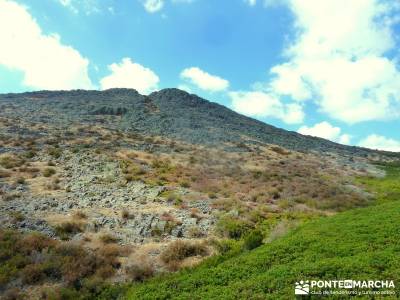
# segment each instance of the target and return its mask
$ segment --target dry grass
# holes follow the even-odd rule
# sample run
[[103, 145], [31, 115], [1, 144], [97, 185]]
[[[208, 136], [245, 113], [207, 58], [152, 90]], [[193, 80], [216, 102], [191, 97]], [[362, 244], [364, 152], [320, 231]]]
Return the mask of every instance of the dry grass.
[[152, 277], [155, 273], [155, 270], [153, 266], [148, 262], [143, 262], [139, 264], [133, 264], [126, 267], [125, 271], [128, 276], [131, 280], [136, 281], [142, 282], [147, 279]]
[[176, 240], [178, 241], [173, 242], [161, 253], [160, 258], [165, 264], [169, 264], [175, 262], [179, 262], [189, 257], [198, 256], [205, 256], [209, 253], [207, 248], [204, 243], [196, 242], [191, 242], [180, 240]]
[[26, 161], [22, 158], [17, 155], [13, 154], [2, 154], [4, 155], [0, 155], [0, 166], [1, 166], [6, 169], [12, 169], [18, 167], [20, 167], [24, 165]]
[[296, 226], [296, 223], [294, 222], [290, 222], [285, 220], [280, 222], [272, 228], [266, 241], [269, 243], [274, 241], [275, 240], [284, 236], [285, 235], [292, 229]]
[[74, 222], [68, 221], [70, 222], [64, 222], [60, 224], [55, 227], [55, 230], [58, 236], [62, 239], [66, 240], [70, 238], [70, 236], [80, 233], [84, 231], [84, 227], [82, 223], [80, 222]]
[[83, 212], [81, 211], [77, 211], [73, 213], [73, 219], [79, 220], [83, 220], [87, 219], [87, 215]]
[[53, 168], [44, 168], [46, 169], [42, 170], [42, 175], [45, 177], [50, 177], [54, 175], [55, 173], [56, 175], [56, 170]]
[[117, 243], [119, 239], [114, 236], [110, 234], [106, 233], [104, 234], [103, 234], [99, 236], [99, 240], [104, 244], [110, 244]]
[[3, 178], [7, 178], [11, 176], [12, 174], [10, 171], [6, 170], [0, 169], [0, 179]]

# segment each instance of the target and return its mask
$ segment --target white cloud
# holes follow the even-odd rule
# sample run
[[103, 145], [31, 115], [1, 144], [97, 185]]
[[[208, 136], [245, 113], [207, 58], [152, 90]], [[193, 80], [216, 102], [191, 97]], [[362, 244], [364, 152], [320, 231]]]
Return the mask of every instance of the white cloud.
[[257, 2], [257, 0], [244, 0], [245, 3], [251, 6], [255, 6]]
[[1, 42], [0, 51], [0, 64], [14, 70], [22, 71], [24, 75], [23, 84], [29, 87], [37, 89], [47, 89], [51, 90], [62, 89], [75, 89], [80, 88], [87, 89], [94, 88], [88, 75], [88, 69], [89, 61], [85, 58], [75, 49], [62, 43], [59, 36], [55, 34], [45, 35], [37, 23], [28, 12], [26, 8], [14, 2], [5, 0], [0, 0], [0, 38]]
[[143, 5], [146, 11], [150, 13], [154, 13], [159, 11], [163, 8], [164, 4], [164, 0], [145, 0], [143, 3]]
[[172, 3], [192, 3], [196, 0], [172, 0]]
[[373, 134], [371, 135], [370, 135], [359, 143], [359, 146], [368, 148], [373, 149], [383, 150], [395, 152], [400, 152], [400, 141], [374, 134]]
[[339, 139], [338, 142], [341, 144], [349, 145], [351, 141], [351, 136], [348, 134], [342, 134]]
[[[74, 13], [77, 14], [81, 12], [82, 12], [87, 15], [96, 14], [96, 13], [100, 13], [102, 10], [98, 1], [99, 0], [55, 0], [63, 6], [69, 9]], [[107, 10], [111, 12], [109, 9], [110, 7]]]
[[68, 8], [73, 12], [77, 14], [79, 12], [77, 8], [72, 4], [72, 0], [57, 0], [61, 5]]
[[193, 93], [192, 89], [187, 85], [183, 84], [179, 84], [177, 88], [181, 90], [186, 91], [188, 93]]
[[146, 94], [150, 93], [154, 91], [158, 88], [159, 78], [152, 70], [141, 65], [137, 63], [133, 63], [130, 58], [123, 58], [121, 63], [114, 63], [108, 66], [108, 67], [111, 72], [111, 74], [101, 79], [100, 83], [102, 89], [117, 88], [131, 88], [136, 89], [139, 93]]
[[383, 120], [400, 116], [400, 97], [397, 91], [400, 84], [400, 72], [395, 61], [390, 59], [385, 55], [389, 51], [395, 49], [396, 43], [392, 27], [396, 20], [393, 16], [396, 12], [400, 12], [400, 4], [394, 1], [360, 0], [349, 1], [343, 0], [305, 1], [301, 0], [288, 0], [284, 1], [273, 1], [284, 3], [290, 8], [296, 19], [295, 24], [296, 38], [285, 50], [286, 62], [270, 69], [273, 78], [265, 87], [279, 97], [289, 96], [293, 101], [301, 101], [312, 100], [319, 106], [321, 111], [327, 113], [330, 117], [350, 123], [354, 123], [372, 120]]
[[298, 124], [303, 122], [305, 115], [303, 109], [301, 105], [294, 103], [290, 103], [292, 104], [286, 104], [283, 106], [284, 108], [279, 116], [285, 123], [290, 124]]
[[66, 6], [66, 7], [71, 5], [72, 1], [73, 0], [58, 0], [58, 1], [61, 5]]
[[181, 73], [181, 78], [187, 80], [201, 89], [212, 92], [221, 91], [226, 90], [229, 86], [229, 81], [217, 76], [208, 73], [196, 67], [184, 69]]
[[303, 122], [304, 114], [301, 105], [297, 104], [292, 104], [286, 105], [281, 103], [280, 100], [270, 95], [270, 94], [258, 91], [240, 91], [238, 92], [230, 92], [229, 95], [232, 101], [232, 106], [234, 110], [242, 114], [253, 117], [271, 117], [280, 119], [289, 124], [295, 124]]
[[[155, 13], [161, 11], [164, 7], [167, 1], [165, 0], [141, 0], [143, 5], [143, 6], [147, 12], [151, 13]], [[192, 3], [196, 0], [171, 0], [169, 1], [173, 4], [187, 4]], [[59, 0], [62, 1], [66, 1], [64, 0]]]
[[320, 137], [326, 139], [343, 144], [349, 144], [351, 139], [350, 135], [346, 134], [342, 134], [341, 128], [332, 126], [331, 124], [325, 121], [322, 122], [317, 124], [316, 124], [312, 127], [303, 126], [299, 128], [298, 133], [305, 135], [315, 136], [316, 137]]

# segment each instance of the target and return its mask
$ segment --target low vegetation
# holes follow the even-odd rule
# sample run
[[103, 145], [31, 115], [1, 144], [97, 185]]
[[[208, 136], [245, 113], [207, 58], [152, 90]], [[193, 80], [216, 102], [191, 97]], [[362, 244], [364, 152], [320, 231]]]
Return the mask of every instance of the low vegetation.
[[[358, 259], [358, 239], [354, 240], [354, 250], [350, 250], [350, 242], [335, 231], [330, 237], [325, 230], [338, 217], [324, 218], [351, 209], [365, 207], [374, 203], [371, 194], [376, 193], [379, 199], [375, 202], [385, 205], [400, 195], [396, 166], [387, 164], [388, 176], [382, 180], [366, 177], [368, 156], [342, 157], [334, 153], [321, 154], [321, 150], [298, 152], [296, 148], [263, 144], [263, 139], [244, 137], [243, 141], [228, 141], [209, 148], [203, 141], [215, 137], [212, 129], [198, 143], [178, 139], [179, 135], [154, 136], [140, 126], [147, 120], [142, 111], [133, 108], [142, 101], [132, 101], [133, 94], [126, 98], [129, 112], [124, 112], [112, 106], [124, 103], [119, 97], [116, 103], [107, 96], [90, 103], [84, 97], [64, 104], [62, 92], [55, 101], [37, 100], [43, 104], [58, 103], [50, 116], [46, 110], [22, 114], [19, 100], [1, 104], [0, 135], [0, 180], [1, 220], [5, 228], [18, 228], [22, 231], [37, 230], [54, 238], [37, 238], [42, 244], [30, 252], [13, 247], [34, 238], [30, 233], [0, 230], [6, 237], [0, 247], [7, 252], [0, 262], [0, 268], [6, 279], [0, 287], [7, 299], [27, 298], [60, 299], [114, 299], [125, 291], [121, 285], [110, 286], [108, 282], [137, 282], [130, 287], [129, 296], [135, 299], [204, 298], [254, 298], [250, 291], [255, 290], [255, 298], [284, 291], [282, 297], [286, 296], [282, 283], [290, 282], [304, 265], [317, 268], [311, 252], [304, 251], [302, 240], [307, 233], [314, 235], [311, 225], [316, 226], [315, 233], [322, 241], [309, 240], [309, 245], [318, 256], [327, 274], [339, 273], [340, 268], [327, 268], [327, 260], [336, 258], [333, 246], [342, 245]], [[146, 111], [154, 116], [167, 116], [148, 97]], [[132, 112], [140, 112], [139, 123], [130, 123], [126, 117]], [[345, 226], [364, 226], [364, 223], [351, 223], [349, 216], [338, 229], [346, 230]], [[64, 114], [72, 106], [80, 113], [69, 116]], [[94, 108], [104, 99], [105, 108], [98, 110]], [[81, 122], [70, 122], [77, 116], [84, 116]], [[171, 129], [161, 122], [160, 128]], [[187, 132], [184, 136], [200, 137]], [[180, 123], [178, 131], [186, 129]], [[173, 117], [162, 121], [174, 122]], [[164, 273], [179, 272], [173, 276]], [[197, 118], [189, 123], [196, 125]], [[372, 225], [371, 230], [380, 230]], [[288, 263], [294, 259], [293, 267]]]
[[166, 264], [175, 262], [179, 262], [189, 257], [200, 256], [204, 256], [208, 254], [207, 246], [203, 243], [193, 242], [189, 242], [178, 240], [169, 245], [161, 254], [161, 260]]
[[43, 176], [46, 177], [50, 177], [56, 173], [56, 170], [53, 168], [45, 168], [42, 172]]
[[55, 230], [58, 236], [63, 240], [68, 240], [72, 235], [83, 232], [83, 224], [80, 222], [65, 222], [60, 224], [55, 227]]
[[83, 248], [77, 244], [60, 242], [36, 233], [30, 234], [24, 234], [14, 231], [0, 230], [0, 287], [4, 295], [17, 297], [7, 299], [32, 299], [32, 295], [26, 295], [23, 289], [23, 285], [36, 285], [40, 287], [46, 283], [60, 283], [59, 287], [48, 289], [44, 287], [40, 291], [43, 299], [87, 299], [101, 293], [111, 293], [107, 286], [105, 280], [114, 274], [119, 266], [115, 253], [95, 253]]
[[[225, 253], [207, 260], [197, 268], [185, 270], [173, 275], [155, 279], [140, 285], [133, 285], [127, 295], [128, 299], [276, 299], [288, 299], [293, 297], [294, 283], [301, 279], [351, 279], [367, 280], [374, 278], [390, 279], [396, 282], [400, 280], [400, 264], [397, 253], [400, 234], [396, 220], [400, 219], [400, 168], [396, 166], [386, 166], [388, 176], [382, 179], [372, 178], [359, 178], [371, 192], [376, 192], [376, 204], [366, 208], [361, 208], [341, 213], [331, 217], [321, 218], [307, 222], [270, 242], [251, 251], [240, 252], [233, 242], [220, 244], [220, 249], [225, 248]], [[254, 237], [247, 239], [246, 245], [258, 245], [259, 238], [253, 232]], [[400, 288], [396, 286], [396, 292], [400, 293]]]

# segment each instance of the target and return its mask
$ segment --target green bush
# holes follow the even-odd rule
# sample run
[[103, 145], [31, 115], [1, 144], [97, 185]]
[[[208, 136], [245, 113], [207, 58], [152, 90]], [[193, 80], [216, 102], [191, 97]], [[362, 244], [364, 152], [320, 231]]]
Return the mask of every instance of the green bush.
[[83, 231], [82, 224], [75, 222], [65, 222], [61, 224], [56, 226], [55, 229], [55, 230], [57, 234], [61, 239], [65, 240], [69, 239], [70, 236], [81, 232]]
[[51, 168], [45, 168], [42, 173], [43, 176], [46, 177], [50, 177], [56, 173], [55, 169]]
[[1, 166], [7, 169], [11, 169], [13, 168], [22, 166], [25, 162], [25, 160], [15, 155], [4, 155], [0, 157], [0, 166]]
[[[369, 189], [377, 195], [377, 204], [366, 208], [360, 208], [330, 216], [311, 220], [283, 236], [253, 250], [232, 255], [228, 242], [224, 248], [228, 253], [210, 258], [194, 269], [163, 277], [157, 277], [140, 285], [132, 285], [125, 298], [129, 299], [294, 299], [293, 288], [296, 281], [303, 279], [329, 280], [350, 278], [360, 280], [369, 280], [373, 278], [387, 278], [396, 282], [400, 280], [400, 263], [398, 257], [400, 234], [398, 222], [400, 218], [400, 168], [396, 170], [389, 170], [385, 179], [368, 178], [360, 179]], [[400, 287], [396, 286], [395, 293], [400, 294]]]
[[28, 151], [23, 154], [23, 155], [25, 158], [30, 159], [36, 156], [37, 154], [35, 151], [31, 150]]
[[48, 154], [54, 158], [60, 158], [62, 154], [62, 150], [61, 149], [56, 147], [53, 147], [48, 150]]
[[217, 224], [217, 232], [223, 236], [229, 238], [235, 239], [239, 239], [245, 235], [249, 230], [251, 228], [249, 224], [246, 222], [242, 220], [238, 220], [233, 218], [234, 217], [226, 216], [228, 217], [221, 218]]
[[214, 241], [213, 246], [215, 247], [219, 254], [223, 254], [221, 255], [231, 252], [239, 253], [242, 249], [241, 245], [243, 244], [239, 241], [238, 241], [230, 239], [225, 239], [221, 240], [218, 240]]
[[245, 236], [243, 245], [244, 249], [249, 250], [255, 249], [263, 244], [263, 240], [264, 238], [262, 232], [258, 230], [254, 230]]

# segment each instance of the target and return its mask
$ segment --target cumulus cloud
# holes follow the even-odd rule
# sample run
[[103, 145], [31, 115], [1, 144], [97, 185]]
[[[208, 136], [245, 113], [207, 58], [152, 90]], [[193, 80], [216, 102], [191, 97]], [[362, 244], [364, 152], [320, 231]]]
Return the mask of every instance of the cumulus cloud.
[[259, 91], [237, 91], [235, 92], [230, 92], [229, 96], [232, 102], [232, 106], [234, 110], [242, 114], [253, 117], [268, 117], [277, 118], [289, 124], [294, 124], [301, 123], [304, 118], [304, 114], [301, 105], [295, 103], [286, 105], [276, 98], [267, 93]]
[[146, 11], [150, 13], [154, 13], [159, 11], [163, 8], [164, 4], [164, 0], [145, 0], [143, 3], [143, 5]]
[[210, 74], [196, 67], [192, 67], [183, 70], [180, 75], [182, 79], [186, 80], [193, 84], [199, 88], [207, 91], [214, 92], [226, 90], [229, 86], [229, 81], [220, 77]]
[[298, 133], [305, 135], [315, 136], [316, 137], [320, 137], [326, 139], [343, 144], [349, 144], [351, 139], [350, 135], [346, 134], [342, 134], [342, 130], [338, 127], [333, 126], [328, 122], [324, 121], [315, 125], [311, 127], [303, 126], [299, 128]]
[[[162, 10], [164, 8], [166, 1], [167, 0], [142, 0], [143, 6], [147, 12], [151, 13], [155, 13]], [[194, 2], [196, 0], [171, 0], [171, 3], [176, 4], [186, 3], [186, 4]], [[63, 1], [67, 1], [65, 0], [60, 0]]]
[[152, 70], [132, 61], [130, 58], [123, 58], [120, 63], [114, 63], [108, 66], [109, 71], [110, 70], [111, 74], [101, 79], [100, 83], [102, 89], [117, 88], [131, 88], [136, 89], [139, 93], [146, 94], [150, 93], [158, 89], [159, 78]]
[[273, 78], [266, 86], [280, 97], [287, 97], [298, 102], [312, 100], [319, 106], [321, 111], [336, 119], [351, 123], [400, 117], [400, 97], [396, 89], [400, 84], [400, 73], [395, 60], [388, 58], [387, 53], [395, 48], [396, 42], [392, 27], [396, 22], [395, 13], [400, 11], [400, 4], [394, 1], [360, 0], [350, 1], [342, 0], [307, 1], [298, 0], [275, 1], [285, 3], [294, 14], [296, 35], [294, 41], [285, 50], [286, 62], [271, 68], [270, 72]]
[[172, 0], [172, 3], [192, 3], [196, 0]]
[[88, 69], [89, 61], [85, 58], [75, 49], [62, 43], [60, 37], [56, 34], [47, 35], [43, 33], [40, 27], [28, 12], [26, 8], [12, 1], [4, 0], [0, 0], [0, 37], [1, 41], [0, 52], [0, 64], [12, 70], [17, 70], [22, 71], [24, 75], [23, 84], [29, 87], [37, 89], [47, 89], [51, 90], [62, 89], [89, 89], [93, 87], [92, 83], [88, 75]]
[[251, 6], [255, 6], [257, 2], [257, 0], [244, 0], [245, 3]]
[[[76, 14], [81, 13], [88, 15], [99, 13], [103, 10], [98, 0], [55, 0], [63, 6], [71, 10], [72, 12]], [[108, 11], [110, 8], [109, 6]]]
[[186, 91], [188, 93], [193, 93], [192, 88], [185, 84], [179, 84], [177, 88], [181, 90]]
[[400, 141], [382, 136], [374, 134], [370, 135], [359, 143], [359, 146], [368, 148], [395, 152], [400, 152]]
[[74, 4], [73, 6], [72, 0], [57, 0], [59, 4], [60, 3], [63, 6], [70, 9], [72, 12], [77, 13], [79, 12], [77, 8], [76, 8]]

